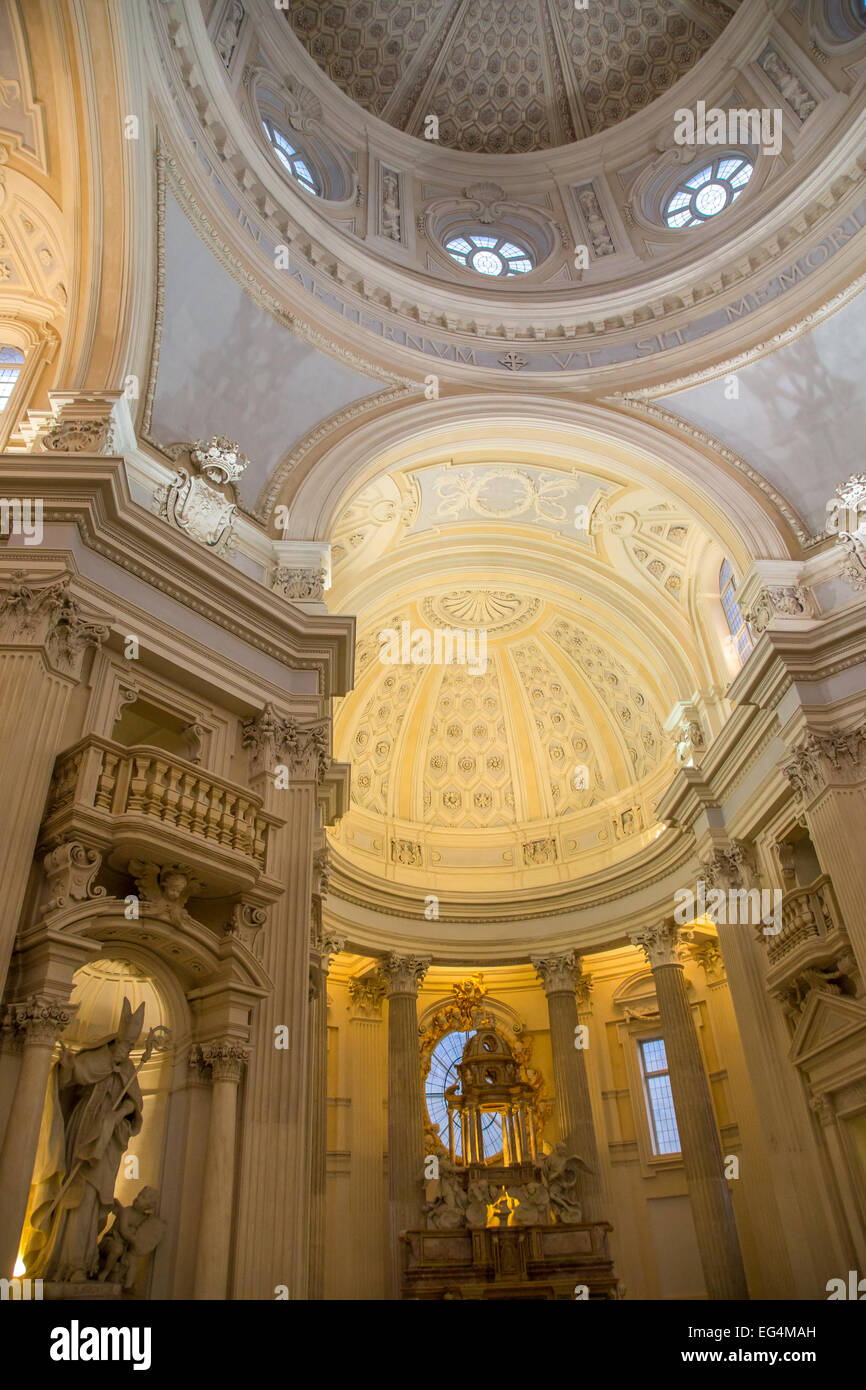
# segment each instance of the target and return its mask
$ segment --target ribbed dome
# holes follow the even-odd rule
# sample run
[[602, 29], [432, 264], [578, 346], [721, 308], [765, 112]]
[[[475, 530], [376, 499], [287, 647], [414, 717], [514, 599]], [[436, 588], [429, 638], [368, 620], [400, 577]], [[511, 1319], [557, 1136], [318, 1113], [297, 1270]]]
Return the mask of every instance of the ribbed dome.
[[655, 805], [670, 778], [675, 756], [669, 721], [672, 708], [696, 688], [688, 615], [696, 571], [709, 539], [680, 500], [634, 480], [616, 480], [621, 465], [598, 472], [578, 460], [583, 450], [574, 435], [562, 440], [562, 455], [538, 429], [527, 433], [523, 462], [494, 451], [486, 430], [442, 456], [434, 440], [403, 465], [369, 480], [343, 501], [331, 530], [334, 604], [359, 614], [354, 688], [335, 713], [335, 755], [352, 765], [350, 810], [330, 837], [337, 862], [417, 891], [473, 895], [529, 891], [579, 880], [640, 852], [660, 831]]
[[655, 708], [640, 676], [612, 651], [537, 597], [477, 585], [430, 596], [390, 617], [385, 627], [410, 644], [416, 631], [487, 629], [486, 670], [468, 658], [481, 651], [469, 644], [466, 664], [392, 665], [378, 661], [386, 640], [368, 632], [358, 648], [359, 671], [377, 665], [372, 684], [363, 682], [363, 699], [350, 698], [340, 721], [343, 746], [353, 763], [353, 802], [371, 813], [429, 826], [455, 829], [506, 828], [567, 816], [603, 801], [645, 777], [671, 749], [660, 728], [665, 713]]
[[439, 120], [439, 142], [445, 146], [473, 152], [518, 153], [568, 143], [612, 126], [650, 103], [696, 64], [737, 8], [733, 0], [656, 0], [650, 5], [633, 0], [593, 1], [579, 10], [572, 0], [432, 0], [420, 6], [405, 0], [336, 0], [332, 3], [291, 0], [286, 13], [293, 30], [325, 73], [350, 97], [367, 110], [410, 134], [423, 134], [425, 116], [435, 114]]

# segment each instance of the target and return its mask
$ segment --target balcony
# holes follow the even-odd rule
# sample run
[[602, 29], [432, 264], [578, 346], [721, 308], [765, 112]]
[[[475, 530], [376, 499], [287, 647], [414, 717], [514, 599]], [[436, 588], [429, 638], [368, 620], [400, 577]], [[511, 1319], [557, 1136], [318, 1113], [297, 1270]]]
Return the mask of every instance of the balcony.
[[267, 872], [270, 834], [282, 822], [262, 811], [261, 799], [247, 789], [219, 779], [192, 763], [151, 746], [129, 747], [90, 735], [57, 756], [41, 834], [42, 843], [79, 839], [101, 851], [112, 868], [126, 871], [130, 859], [185, 863], [204, 882], [208, 897], [247, 891]]
[[849, 946], [847, 935], [829, 875], [822, 875], [811, 884], [788, 892], [782, 899], [782, 927], [778, 935], [766, 937], [768, 965], [767, 985], [773, 992], [783, 987], [805, 970], [833, 964]]

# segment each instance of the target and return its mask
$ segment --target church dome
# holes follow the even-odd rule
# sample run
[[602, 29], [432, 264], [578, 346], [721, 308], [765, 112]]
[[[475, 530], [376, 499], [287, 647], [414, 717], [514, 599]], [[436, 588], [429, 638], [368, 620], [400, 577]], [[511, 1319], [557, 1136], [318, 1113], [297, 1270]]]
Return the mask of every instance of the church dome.
[[285, 14], [295, 34], [327, 76], [364, 109], [409, 134], [423, 135], [426, 118], [436, 115], [441, 145], [474, 153], [521, 153], [566, 144], [609, 128], [646, 107], [696, 64], [731, 17], [734, 6], [702, 1], [684, 6], [675, 0], [596, 2], [578, 6], [571, 0], [434, 0], [420, 7], [402, 0], [339, 0], [327, 4], [290, 0]]
[[402, 466], [365, 482], [338, 507], [331, 531], [334, 603], [358, 613], [354, 688], [335, 709], [335, 756], [352, 765], [351, 808], [331, 835], [337, 893], [353, 895], [368, 881], [384, 882], [411, 914], [429, 891], [443, 894], [456, 912], [521, 896], [528, 911], [544, 910], [542, 902], [648, 852], [663, 829], [655, 808], [677, 762], [669, 715], [685, 692], [700, 686], [700, 655], [688, 633], [688, 615], [705, 559], [715, 545], [695, 513], [672, 494], [620, 471], [591, 462], [574, 435], [555, 441], [535, 431], [520, 460], [503, 427], [502, 452], [453, 439], [443, 460], [438, 434]]

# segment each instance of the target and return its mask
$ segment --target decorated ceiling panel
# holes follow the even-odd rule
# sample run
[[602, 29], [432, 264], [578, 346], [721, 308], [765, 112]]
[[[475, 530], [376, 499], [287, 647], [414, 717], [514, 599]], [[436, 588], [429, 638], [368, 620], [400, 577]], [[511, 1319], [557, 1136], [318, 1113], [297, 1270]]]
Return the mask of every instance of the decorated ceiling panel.
[[652, 488], [583, 466], [526, 457], [520, 462], [494, 458], [421, 460], [364, 483], [339, 509], [331, 531], [335, 607], [357, 613], [356, 686], [335, 712], [335, 752], [353, 763], [351, 809], [333, 835], [335, 849], [372, 873], [375, 861], [399, 878], [472, 887], [479, 873], [498, 877], [497, 887], [567, 879], [638, 851], [660, 833], [655, 804], [675, 764], [675, 743], [665, 728], [672, 708], [703, 681], [689, 665], [699, 659], [687, 603], [709, 537], [692, 510]]
[[341, 0], [327, 5], [291, 0], [286, 12], [295, 34], [323, 70], [353, 100], [398, 128], [418, 136], [431, 113], [439, 119], [439, 140], [447, 147], [482, 153], [519, 153], [564, 144], [608, 128], [644, 108], [694, 66], [737, 8], [733, 0], [656, 0], [650, 5], [627, 0], [576, 7], [572, 0], [432, 0], [420, 6], [404, 0]]

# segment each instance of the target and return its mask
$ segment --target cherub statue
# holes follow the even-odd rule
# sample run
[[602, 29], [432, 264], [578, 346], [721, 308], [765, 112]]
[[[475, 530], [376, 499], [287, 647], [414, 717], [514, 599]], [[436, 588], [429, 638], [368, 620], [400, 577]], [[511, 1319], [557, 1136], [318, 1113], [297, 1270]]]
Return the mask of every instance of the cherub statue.
[[513, 1224], [517, 1226], [536, 1225], [549, 1225], [551, 1220], [550, 1201], [546, 1188], [541, 1181], [528, 1181], [517, 1190], [517, 1205], [514, 1211]]
[[475, 1228], [487, 1226], [488, 1206], [498, 1197], [497, 1189], [486, 1181], [477, 1180], [469, 1184], [467, 1195], [466, 1225]]
[[582, 1209], [579, 1195], [580, 1185], [580, 1173], [592, 1171], [578, 1155], [569, 1155], [564, 1142], [559, 1142], [552, 1154], [542, 1155], [538, 1164], [541, 1179], [547, 1189], [553, 1214], [560, 1223], [580, 1223], [582, 1219]]
[[138, 1257], [151, 1253], [161, 1241], [167, 1226], [155, 1213], [159, 1201], [157, 1190], [145, 1185], [138, 1193], [131, 1206], [124, 1207], [116, 1198], [113, 1202], [114, 1221], [104, 1234], [99, 1244], [101, 1264], [98, 1281], [122, 1283], [124, 1289], [129, 1290], [134, 1285]]
[[129, 867], [150, 916], [169, 920], [176, 926], [181, 926], [192, 920], [185, 908], [186, 900], [203, 886], [184, 865], [171, 864], [161, 867], [149, 861], [131, 860]]
[[435, 1200], [425, 1205], [427, 1228], [438, 1230], [453, 1230], [462, 1228], [466, 1223], [466, 1212], [469, 1200], [460, 1180], [458, 1170], [448, 1157], [443, 1155], [439, 1159], [439, 1191]]

